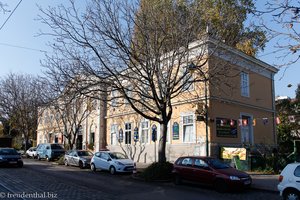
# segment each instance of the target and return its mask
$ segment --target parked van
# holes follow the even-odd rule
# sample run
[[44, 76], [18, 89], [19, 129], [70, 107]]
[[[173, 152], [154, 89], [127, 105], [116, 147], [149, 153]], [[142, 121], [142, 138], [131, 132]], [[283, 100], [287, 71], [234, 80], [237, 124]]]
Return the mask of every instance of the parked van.
[[64, 155], [65, 151], [62, 145], [55, 143], [41, 143], [43, 144], [39, 144], [36, 150], [36, 155], [38, 160], [45, 159], [48, 161], [50, 161], [58, 158], [62, 155]]

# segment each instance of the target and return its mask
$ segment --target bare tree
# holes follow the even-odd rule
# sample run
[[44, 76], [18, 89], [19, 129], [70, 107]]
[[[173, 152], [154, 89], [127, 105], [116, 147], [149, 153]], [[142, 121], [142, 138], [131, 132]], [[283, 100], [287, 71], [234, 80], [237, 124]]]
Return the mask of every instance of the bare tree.
[[286, 0], [279, 0], [281, 1], [274, 0], [270, 0], [265, 3], [265, 7], [260, 9], [256, 11], [256, 14], [261, 17], [261, 24], [267, 31], [269, 36], [269, 40], [275, 40], [276, 42], [275, 46], [276, 50], [271, 53], [276, 53], [277, 57], [281, 59], [283, 63], [276, 63], [277, 67], [288, 66], [294, 63], [298, 62], [299, 58], [300, 40], [300, 33], [298, 27], [300, 23], [300, 7], [298, 1]]
[[43, 87], [38, 78], [30, 75], [14, 74], [9, 74], [0, 80], [0, 112], [9, 124], [9, 134], [14, 130], [23, 136], [26, 150], [27, 145], [30, 138], [36, 138], [37, 123], [38, 117], [38, 108], [41, 104], [43, 102], [41, 98], [43, 91]]
[[57, 74], [47, 73], [47, 78], [43, 78], [44, 84], [47, 85], [47, 93], [43, 95], [47, 102], [44, 106], [40, 108], [40, 111], [46, 120], [47, 122], [43, 124], [48, 132], [57, 132], [61, 133], [67, 140], [68, 144], [67, 148], [72, 149], [76, 148], [75, 144], [79, 134], [82, 130], [83, 123], [89, 116], [93, 110], [92, 98], [81, 95], [73, 89], [72, 82], [70, 82], [66, 85], [62, 85], [62, 83], [57, 80]]
[[[98, 95], [99, 99], [105, 96], [111, 104], [117, 103], [121, 107], [124, 103], [130, 106], [135, 112], [145, 118], [160, 124], [161, 137], [159, 138], [158, 161], [163, 163], [166, 159], [166, 145], [167, 125], [171, 118], [173, 111], [172, 101], [186, 91], [195, 82], [205, 82], [211, 77], [207, 70], [207, 62], [209, 57], [206, 51], [207, 44], [205, 42], [206, 31], [200, 30], [204, 27], [197, 22], [199, 12], [197, 7], [187, 7], [188, 11], [183, 13], [179, 12], [164, 5], [165, 1], [160, 1], [158, 5], [148, 7], [146, 12], [139, 12], [139, 1], [131, 0], [113, 0], [91, 1], [85, 9], [76, 5], [75, 1], [71, 0], [69, 6], [64, 5], [54, 8], [41, 9], [42, 15], [40, 20], [52, 28], [53, 32], [44, 34], [51, 34], [55, 39], [55, 43], [49, 45], [54, 49], [53, 55], [47, 55], [43, 63], [47, 70], [47, 74], [55, 75], [57, 81], [64, 85], [69, 82], [73, 82], [74, 90], [87, 96], [94, 91], [107, 95]], [[199, 77], [194, 76], [187, 70], [192, 62], [196, 63]], [[199, 30], [199, 35], [195, 38], [195, 30]], [[192, 47], [198, 46], [196, 50]], [[205, 39], [200, 41], [196, 39]]]
[[7, 4], [5, 4], [2, 2], [0, 2], [0, 11], [4, 13], [7, 12], [8, 12], [10, 11], [5, 8], [6, 6], [7, 8]]

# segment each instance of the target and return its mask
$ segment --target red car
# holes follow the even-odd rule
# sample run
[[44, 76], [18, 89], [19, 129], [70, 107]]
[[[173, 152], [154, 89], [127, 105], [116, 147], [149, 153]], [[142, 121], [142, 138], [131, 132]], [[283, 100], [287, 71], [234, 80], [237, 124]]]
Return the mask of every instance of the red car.
[[208, 185], [214, 186], [218, 192], [225, 192], [229, 190], [240, 189], [250, 187], [252, 180], [250, 176], [246, 173], [238, 170], [221, 161], [218, 159], [210, 157], [191, 156], [179, 157], [174, 164], [173, 173], [175, 177], [175, 184], [180, 184], [184, 180], [191, 181], [203, 184]]

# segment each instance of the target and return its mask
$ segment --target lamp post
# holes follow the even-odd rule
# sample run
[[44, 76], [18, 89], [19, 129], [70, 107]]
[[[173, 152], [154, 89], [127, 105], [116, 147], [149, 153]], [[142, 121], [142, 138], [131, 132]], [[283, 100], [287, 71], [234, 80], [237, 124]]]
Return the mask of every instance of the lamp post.
[[[205, 110], [205, 129], [206, 145], [206, 156], [209, 156], [209, 146], [208, 141], [209, 143], [208, 138], [208, 105], [207, 84], [208, 79], [204, 73], [202, 73], [202, 74], [204, 78], [204, 92], [205, 106], [204, 104]], [[193, 63], [192, 63], [188, 65], [188, 69], [192, 75], [197, 69], [199, 67], [197, 66]]]

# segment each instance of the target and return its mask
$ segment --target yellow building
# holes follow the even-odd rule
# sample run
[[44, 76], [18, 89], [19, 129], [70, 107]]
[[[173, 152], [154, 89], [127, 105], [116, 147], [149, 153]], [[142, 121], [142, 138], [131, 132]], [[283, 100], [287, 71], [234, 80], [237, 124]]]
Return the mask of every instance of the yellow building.
[[[41, 107], [39, 111], [39, 116], [37, 134], [37, 144], [44, 143], [57, 143], [64, 144], [67, 148], [68, 144], [68, 141], [66, 137], [68, 134], [73, 136], [74, 130], [78, 127], [78, 131], [75, 135], [75, 141], [73, 149], [88, 149], [92, 151], [96, 151], [102, 149], [106, 147], [106, 137], [105, 133], [106, 129], [105, 115], [106, 105], [103, 104], [103, 102], [96, 99], [84, 98], [80, 104], [71, 104], [64, 102], [60, 102], [62, 109], [59, 109], [53, 105], [45, 107]], [[63, 106], [65, 104], [72, 105], [71, 107], [67, 107]]]
[[[205, 66], [210, 74], [214, 74], [203, 81], [192, 85], [187, 92], [183, 93], [173, 101], [173, 114], [168, 126], [166, 154], [168, 161], [173, 161], [180, 156], [185, 155], [209, 155], [219, 157], [220, 153], [222, 147], [245, 147], [258, 148], [266, 147], [271, 148], [276, 146], [274, 94], [274, 76], [278, 69], [228, 46], [210, 39], [207, 42], [206, 51], [209, 58]], [[107, 126], [106, 132], [107, 136], [107, 148], [111, 150], [123, 151], [138, 162], [152, 162], [157, 161], [157, 142], [152, 142], [152, 133], [155, 125], [158, 139], [160, 135], [160, 129], [159, 124], [143, 118], [132, 110], [128, 104], [117, 108], [112, 101], [107, 108], [106, 122]], [[198, 49], [203, 48], [198, 41], [190, 44], [192, 50], [191, 55], [195, 57], [191, 59], [197, 64], [197, 52], [203, 52]], [[196, 70], [192, 76], [198, 76]]]
[[[275, 118], [274, 89], [274, 76], [278, 70], [274, 67], [214, 40], [208, 39], [205, 46], [202, 42], [197, 41], [190, 44], [191, 51], [189, 60], [193, 61], [194, 65], [190, 64], [191, 73], [195, 79], [199, 74], [193, 68], [200, 62], [197, 58], [199, 52], [206, 52], [208, 59], [204, 67], [207, 71], [204, 81], [195, 83], [179, 96], [172, 100], [173, 111], [171, 119], [168, 125], [166, 155], [168, 161], [173, 161], [183, 155], [207, 155], [220, 157], [222, 147], [245, 148], [253, 148], [262, 149], [266, 147], [271, 148], [276, 146]], [[109, 102], [94, 100], [91, 107], [85, 104], [89, 115], [80, 123], [81, 129], [76, 139], [76, 148], [98, 151], [104, 148], [124, 152], [136, 161], [150, 163], [158, 160], [157, 152], [158, 146], [158, 141], [152, 141], [153, 130], [157, 131], [157, 138], [160, 138], [160, 125], [155, 122], [145, 119], [132, 110], [129, 104], [123, 99], [122, 105], [118, 106], [118, 99], [114, 99]], [[48, 142], [54, 142], [65, 143], [66, 139], [63, 136], [63, 129], [59, 129], [57, 124], [52, 123], [56, 114], [45, 109], [39, 120], [37, 143]], [[115, 92], [111, 92], [110, 96], [116, 96]]]

